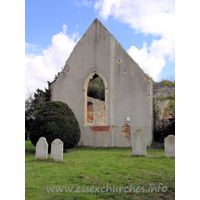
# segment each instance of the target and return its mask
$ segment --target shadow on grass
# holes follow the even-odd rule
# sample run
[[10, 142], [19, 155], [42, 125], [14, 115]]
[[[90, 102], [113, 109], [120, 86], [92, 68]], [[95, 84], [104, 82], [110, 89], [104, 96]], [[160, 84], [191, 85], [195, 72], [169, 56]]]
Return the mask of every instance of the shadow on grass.
[[50, 158], [44, 159], [40, 159], [36, 158], [38, 159], [33, 159], [32, 162], [46, 162], [59, 163], [64, 163], [64, 161], [57, 161]]
[[77, 146], [73, 149], [82, 150], [129, 150], [133, 148], [130, 147], [98, 147], [84, 146]]
[[35, 154], [35, 150], [33, 149], [25, 149], [25, 154], [28, 155], [32, 155], [33, 154], [34, 155]]

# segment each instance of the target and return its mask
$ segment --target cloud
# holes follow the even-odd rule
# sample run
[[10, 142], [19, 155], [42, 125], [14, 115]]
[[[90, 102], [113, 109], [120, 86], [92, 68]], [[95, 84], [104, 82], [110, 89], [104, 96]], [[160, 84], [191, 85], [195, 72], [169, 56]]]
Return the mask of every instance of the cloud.
[[67, 26], [64, 24], [63, 23], [62, 30], [63, 28], [63, 33], [66, 34], [67, 32]]
[[79, 0], [75, 0], [73, 1], [74, 5], [78, 6], [82, 6], [91, 7], [91, 6], [93, 3], [93, 1], [87, 0], [80, 0], [82, 1]]
[[131, 46], [127, 51], [131, 57], [135, 60], [144, 71], [146, 73], [156, 81], [158, 81], [160, 77], [159, 76], [159, 75], [161, 72], [166, 63], [165, 57], [169, 57], [169, 60], [173, 61], [174, 59], [174, 44], [165, 39], [162, 38], [161, 40], [154, 40], [149, 48], [148, 48], [146, 43], [144, 43], [142, 48], [140, 49], [134, 46]]
[[169, 39], [174, 40], [175, 14], [175, 4], [173, 0], [154, 0], [150, 1], [146, 0], [109, 0], [111, 1], [103, 0], [98, 0], [94, 5], [95, 10], [99, 12], [99, 16], [106, 20], [110, 16], [112, 16], [119, 21], [130, 25], [130, 27], [143, 33], [148, 34], [158, 35]]
[[152, 40], [151, 46], [147, 47], [146, 43], [144, 43], [142, 48], [140, 49], [132, 45], [127, 51], [134, 60], [139, 64], [142, 69], [156, 80], [158, 79], [163, 67], [165, 66], [167, 60], [173, 62], [175, 57], [175, 32], [174, 34], [175, 26], [175, 4], [174, 0], [150, 0], [152, 1], [144, 0], [109, 0], [111, 1], [103, 0], [98, 0], [94, 5], [94, 9], [98, 12], [99, 16], [104, 19], [108, 19], [109, 16], [113, 16], [118, 21], [129, 25], [133, 29], [135, 30], [135, 34], [139, 33], [143, 33], [147, 35], [151, 34], [153, 36], [161, 36], [161, 40]]
[[151, 54], [152, 54], [159, 58], [169, 58], [170, 61], [174, 61], [175, 55], [175, 46], [174, 42], [171, 41], [164, 38], [163, 38], [159, 40], [153, 40], [153, 41], [150, 47], [149, 48], [150, 52], [151, 50]]
[[73, 49], [76, 43], [79, 38], [78, 33], [74, 33], [73, 35], [67, 35], [67, 27], [64, 23], [63, 27], [63, 31], [53, 36], [51, 41], [51, 45], [49, 45], [46, 49], [41, 52], [43, 53], [37, 54], [33, 53], [35, 48], [40, 49], [37, 45], [27, 43], [25, 44], [26, 50], [25, 63], [26, 67], [25, 68], [25, 91], [27, 94], [29, 90], [30, 93], [36, 92], [34, 91], [38, 88], [43, 89], [48, 86], [47, 85], [47, 81], [53, 81], [54, 77], [57, 72], [61, 70]]
[[131, 46], [127, 51], [131, 57], [135, 60], [144, 71], [146, 73], [150, 76], [156, 81], [159, 81], [160, 78], [159, 75], [162, 71], [163, 67], [164, 67], [168, 59], [170, 63], [171, 62], [174, 62], [175, 56], [175, 46], [174, 42], [171, 41], [164, 38], [159, 39], [161, 40], [155, 40], [154, 39], [149, 48], [145, 42], [144, 41], [143, 47], [140, 49], [134, 46]]
[[33, 56], [42, 52], [44, 50], [38, 46], [33, 44], [25, 43], [25, 53], [30, 55], [34, 55]]

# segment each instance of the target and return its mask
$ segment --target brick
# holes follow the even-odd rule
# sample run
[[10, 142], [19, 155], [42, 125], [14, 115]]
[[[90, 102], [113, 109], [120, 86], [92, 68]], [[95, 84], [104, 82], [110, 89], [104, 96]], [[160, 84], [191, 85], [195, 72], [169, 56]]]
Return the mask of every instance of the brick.
[[96, 132], [97, 131], [101, 132], [102, 131], [110, 131], [110, 127], [108, 126], [91, 126], [90, 128], [91, 130]]

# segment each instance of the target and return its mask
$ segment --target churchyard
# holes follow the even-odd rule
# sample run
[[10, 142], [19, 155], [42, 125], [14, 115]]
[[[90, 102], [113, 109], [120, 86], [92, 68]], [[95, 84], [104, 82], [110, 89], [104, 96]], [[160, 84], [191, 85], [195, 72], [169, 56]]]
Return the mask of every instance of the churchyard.
[[[25, 141], [25, 178], [25, 193], [26, 199], [175, 199], [175, 159], [166, 157], [164, 148], [157, 148], [147, 147], [146, 152], [146, 156], [133, 156], [132, 148], [82, 148], [78, 147], [69, 152], [64, 152], [61, 159], [57, 161], [53, 158], [55, 154], [51, 155], [51, 153], [47, 154], [47, 158], [43, 158], [41, 159], [36, 157], [36, 147], [32, 145], [31, 141]], [[175, 141], [171, 137], [170, 141]]]
[[[175, 199], [175, 82], [164, 81], [157, 83], [148, 75], [140, 67], [124, 49], [117, 40], [98, 19], [95, 19], [76, 45], [66, 61], [62, 71], [57, 74], [52, 82], [48, 82], [48, 88], [43, 91], [39, 89], [34, 94], [34, 98], [30, 97], [26, 102], [25, 113], [25, 139], [31, 139], [25, 142], [25, 167], [26, 171], [25, 188], [26, 199], [136, 199]], [[157, 149], [155, 144], [157, 141]]]

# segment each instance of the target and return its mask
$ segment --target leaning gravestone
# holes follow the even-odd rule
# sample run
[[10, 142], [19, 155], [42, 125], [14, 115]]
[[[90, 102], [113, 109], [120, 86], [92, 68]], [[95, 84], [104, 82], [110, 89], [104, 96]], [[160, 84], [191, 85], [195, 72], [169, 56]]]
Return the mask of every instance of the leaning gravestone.
[[132, 154], [133, 155], [146, 156], [146, 152], [147, 140], [146, 136], [143, 130], [139, 129], [137, 129], [134, 134], [133, 132], [131, 135]]
[[36, 144], [35, 158], [44, 159], [46, 159], [48, 155], [48, 144], [45, 138], [44, 137], [40, 137], [37, 143]]
[[59, 139], [55, 139], [51, 144], [51, 158], [57, 161], [63, 160], [63, 142]]
[[175, 136], [173, 135], [168, 135], [164, 140], [165, 153], [165, 157], [175, 157]]

